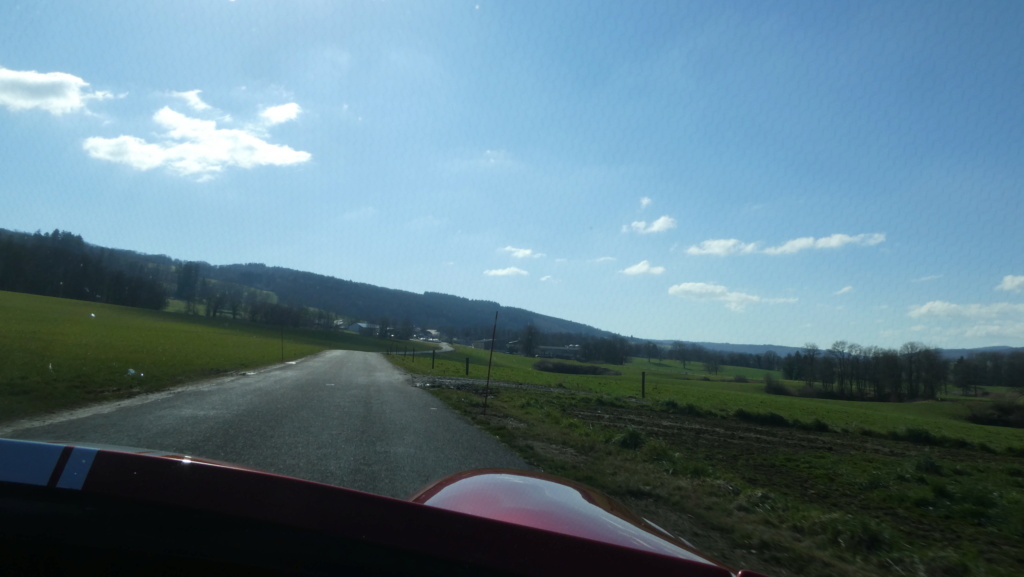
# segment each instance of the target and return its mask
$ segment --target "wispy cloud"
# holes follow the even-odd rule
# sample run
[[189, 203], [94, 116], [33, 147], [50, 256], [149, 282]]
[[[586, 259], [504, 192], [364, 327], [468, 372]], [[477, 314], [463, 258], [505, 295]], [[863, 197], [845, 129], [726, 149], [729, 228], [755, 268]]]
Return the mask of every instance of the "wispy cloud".
[[1002, 282], [995, 288], [998, 290], [1014, 292], [1020, 292], [1024, 287], [1024, 275], [1018, 276], [1008, 275], [1003, 278]]
[[622, 232], [635, 232], [641, 234], [648, 234], [664, 232], [675, 228], [677, 223], [675, 219], [666, 215], [660, 217], [649, 224], [645, 221], [635, 221], [628, 225], [623, 225]]
[[797, 302], [795, 298], [764, 298], [756, 295], [735, 291], [730, 291], [727, 287], [717, 284], [698, 282], [689, 282], [671, 286], [668, 290], [670, 295], [696, 300], [723, 302], [728, 309], [738, 312], [742, 311], [749, 305], [760, 303], [776, 304]]
[[485, 270], [483, 275], [492, 276], [521, 276], [530, 274], [526, 271], [515, 267], [506, 267], [508, 268], [501, 269]]
[[665, 272], [665, 267], [661, 266], [651, 266], [649, 261], [645, 260], [637, 264], [626, 268], [619, 272], [628, 275], [637, 275], [646, 274], [659, 275]]
[[92, 137], [83, 141], [83, 148], [91, 157], [127, 165], [138, 170], [150, 170], [162, 166], [181, 176], [198, 176], [200, 180], [205, 180], [228, 167], [250, 168], [267, 165], [282, 166], [307, 162], [311, 157], [310, 153], [296, 150], [284, 145], [271, 144], [253, 130], [218, 128], [216, 121], [192, 118], [166, 107], [153, 114], [153, 121], [165, 131], [158, 142], [150, 142], [134, 136], [124, 135], [113, 138]]
[[761, 249], [757, 242], [749, 243], [734, 239], [716, 239], [706, 240], [687, 249], [687, 254], [700, 255], [726, 256], [756, 253], [770, 255], [778, 255], [791, 254], [807, 250], [835, 249], [848, 245], [872, 246], [885, 242], [885, 234], [877, 233], [855, 235], [837, 234], [820, 238], [810, 237], [803, 237], [787, 241], [780, 245]]
[[853, 287], [851, 286], [846, 286], [833, 293], [835, 295], [841, 295], [846, 294], [853, 291]]
[[90, 100], [100, 100], [114, 98], [110, 92], [86, 90], [90, 85], [81, 78], [67, 73], [59, 72], [42, 73], [35, 71], [18, 71], [0, 67], [0, 104], [12, 111], [39, 109], [58, 116], [64, 114], [86, 110], [86, 103]]
[[646, 197], [642, 197], [640, 201], [641, 207], [643, 209], [647, 207], [652, 203], [652, 199], [649, 197], [644, 196]]
[[880, 233], [862, 234], [853, 236], [842, 234], [835, 234], [823, 238], [804, 237], [788, 241], [780, 246], [767, 248], [763, 252], [770, 255], [791, 254], [810, 249], [827, 249], [838, 248], [850, 244], [865, 246], [872, 246], [885, 242], [885, 235]]
[[747, 254], [756, 252], [757, 248], [755, 243], [745, 243], [736, 239], [714, 239], [703, 241], [699, 244], [690, 247], [686, 250], [687, 254], [696, 255], [704, 255], [725, 256], [737, 254]]
[[515, 170], [523, 166], [522, 162], [507, 150], [495, 148], [493, 149], [466, 151], [451, 159], [442, 163], [441, 168], [446, 171], [459, 173], [466, 172], [483, 172], [488, 173], [496, 171]]
[[618, 260], [614, 257], [608, 256], [604, 256], [592, 260], [591, 262], [597, 263], [612, 262]]
[[260, 115], [268, 125], [274, 125], [293, 120], [303, 111], [297, 103], [288, 103], [280, 105], [266, 108], [260, 112]]
[[1011, 315], [1024, 315], [1024, 304], [1007, 303], [977, 304], [956, 304], [944, 301], [932, 301], [922, 305], [912, 307], [907, 315], [913, 318], [930, 317], [956, 317], [974, 319], [984, 319], [1005, 318]]
[[919, 283], [928, 282], [942, 278], [942, 275], [930, 275], [915, 279], [911, 282]]
[[507, 246], [500, 250], [510, 253], [509, 254], [514, 258], [522, 259], [527, 258], [541, 258], [547, 255], [540, 253], [535, 252], [531, 249], [518, 248], [510, 246]]
[[212, 107], [203, 101], [200, 97], [201, 90], [196, 89], [191, 91], [179, 92], [172, 92], [171, 96], [182, 99], [189, 107], [196, 111], [203, 111], [211, 109]]

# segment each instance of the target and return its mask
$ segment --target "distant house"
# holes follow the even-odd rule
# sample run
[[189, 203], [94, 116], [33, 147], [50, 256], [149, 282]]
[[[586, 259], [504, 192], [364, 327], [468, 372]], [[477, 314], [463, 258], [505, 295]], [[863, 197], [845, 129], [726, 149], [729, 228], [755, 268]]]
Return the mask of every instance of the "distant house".
[[484, 339], [480, 340], [477, 340], [472, 343], [473, 348], [486, 350], [490, 350], [492, 345], [492, 339]]
[[379, 325], [365, 322], [359, 322], [349, 325], [346, 330], [365, 336], [375, 336], [379, 330]]
[[577, 360], [581, 357], [582, 351], [580, 345], [570, 345], [566, 346], [537, 346], [537, 356], [543, 358], [556, 358], [570, 360]]

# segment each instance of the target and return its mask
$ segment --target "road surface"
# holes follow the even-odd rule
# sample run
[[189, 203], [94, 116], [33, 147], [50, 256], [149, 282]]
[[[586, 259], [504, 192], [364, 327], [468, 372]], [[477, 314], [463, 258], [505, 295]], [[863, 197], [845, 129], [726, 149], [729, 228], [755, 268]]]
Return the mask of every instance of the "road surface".
[[481, 431], [426, 392], [412, 386], [410, 378], [390, 364], [380, 354], [349, 351], [327, 351], [291, 364], [280, 365], [253, 374], [231, 376], [142, 397], [64, 414], [44, 421], [26, 422], [0, 427], [2, 437], [67, 442], [84, 442], [154, 449], [232, 462], [259, 469], [403, 499], [424, 486], [444, 476], [469, 469], [491, 467], [532, 469], [493, 437]]

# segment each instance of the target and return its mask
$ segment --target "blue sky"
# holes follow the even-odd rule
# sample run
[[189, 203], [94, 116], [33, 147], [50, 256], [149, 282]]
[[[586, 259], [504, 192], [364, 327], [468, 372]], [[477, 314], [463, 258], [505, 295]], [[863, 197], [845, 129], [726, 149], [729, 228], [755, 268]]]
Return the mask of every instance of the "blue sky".
[[416, 292], [432, 291], [500, 302], [642, 338], [827, 347], [836, 339], [892, 348], [910, 340], [941, 347], [1024, 346], [1024, 4], [1017, 2], [500, 2], [312, 1], [52, 2], [0, 2], [0, 227], [23, 231], [69, 229], [92, 243], [220, 264], [260, 262]]

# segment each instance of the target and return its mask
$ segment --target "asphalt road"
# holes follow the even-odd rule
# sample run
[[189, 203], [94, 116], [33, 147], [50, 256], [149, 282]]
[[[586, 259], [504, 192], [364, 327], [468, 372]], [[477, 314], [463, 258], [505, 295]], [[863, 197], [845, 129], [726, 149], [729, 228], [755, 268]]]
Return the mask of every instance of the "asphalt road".
[[530, 469], [527, 464], [492, 437], [478, 429], [429, 394], [411, 385], [411, 378], [392, 366], [380, 354], [349, 351], [327, 351], [292, 364], [279, 365], [254, 374], [226, 377], [147, 396], [68, 413], [49, 419], [0, 427], [0, 437], [105, 444], [154, 449], [231, 462], [263, 470], [404, 499], [438, 478], [467, 469], [492, 467]]

